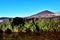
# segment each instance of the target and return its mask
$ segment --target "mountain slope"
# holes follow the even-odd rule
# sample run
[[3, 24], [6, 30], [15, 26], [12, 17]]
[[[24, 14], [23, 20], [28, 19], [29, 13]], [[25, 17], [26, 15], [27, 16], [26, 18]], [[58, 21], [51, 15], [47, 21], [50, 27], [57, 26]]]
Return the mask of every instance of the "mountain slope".
[[33, 17], [37, 18], [44, 17], [48, 17], [52, 15], [50, 14], [54, 14], [54, 13], [47, 10], [46, 10], [44, 11], [43, 11], [34, 15], [27, 17], [29, 18], [33, 18]]

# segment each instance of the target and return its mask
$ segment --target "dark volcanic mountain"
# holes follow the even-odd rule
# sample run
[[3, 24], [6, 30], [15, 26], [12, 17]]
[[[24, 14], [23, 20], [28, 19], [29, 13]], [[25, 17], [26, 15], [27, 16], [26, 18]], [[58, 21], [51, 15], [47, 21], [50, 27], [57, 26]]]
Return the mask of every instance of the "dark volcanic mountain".
[[46, 10], [44, 11], [43, 11], [34, 15], [27, 17], [29, 18], [33, 18], [33, 17], [37, 18], [49, 16], [52, 14], [54, 14], [54, 13], [47, 10]]

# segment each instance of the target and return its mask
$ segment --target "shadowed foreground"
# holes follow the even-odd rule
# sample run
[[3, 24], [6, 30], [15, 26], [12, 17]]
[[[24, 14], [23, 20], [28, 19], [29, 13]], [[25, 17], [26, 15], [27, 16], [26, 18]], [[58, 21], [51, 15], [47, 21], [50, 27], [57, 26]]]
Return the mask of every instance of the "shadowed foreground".
[[[60, 40], [60, 32], [48, 32], [46, 33], [18, 33], [6, 34], [4, 33], [0, 35], [1, 36], [3, 40]], [[1, 38], [0, 37], [0, 39], [1, 39]]]

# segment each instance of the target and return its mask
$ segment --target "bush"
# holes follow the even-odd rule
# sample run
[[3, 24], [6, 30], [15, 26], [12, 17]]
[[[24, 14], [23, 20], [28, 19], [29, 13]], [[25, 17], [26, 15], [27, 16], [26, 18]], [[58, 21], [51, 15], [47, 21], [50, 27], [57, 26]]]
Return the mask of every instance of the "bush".
[[5, 33], [10, 34], [13, 32], [8, 28], [5, 30]]

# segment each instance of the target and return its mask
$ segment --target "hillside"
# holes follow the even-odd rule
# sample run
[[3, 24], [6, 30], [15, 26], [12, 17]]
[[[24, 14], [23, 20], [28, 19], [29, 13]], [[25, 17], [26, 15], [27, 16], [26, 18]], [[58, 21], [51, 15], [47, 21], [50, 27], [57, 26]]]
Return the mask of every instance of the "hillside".
[[53, 17], [60, 16], [60, 14], [57, 14], [53, 12], [46, 10], [41, 12], [40, 12], [31, 16], [30, 16], [26, 18], [42, 18], [42, 17], [46, 18]]

